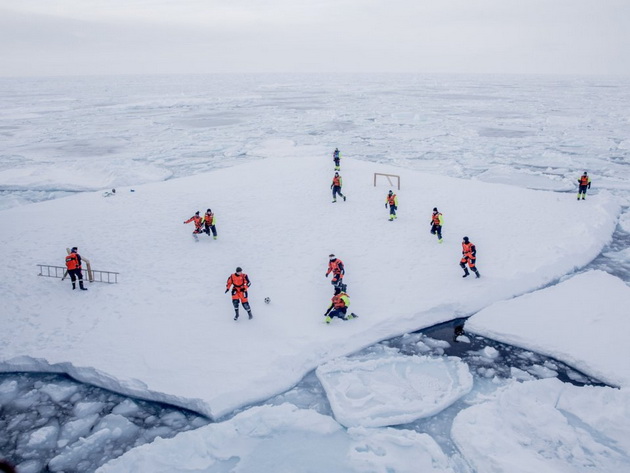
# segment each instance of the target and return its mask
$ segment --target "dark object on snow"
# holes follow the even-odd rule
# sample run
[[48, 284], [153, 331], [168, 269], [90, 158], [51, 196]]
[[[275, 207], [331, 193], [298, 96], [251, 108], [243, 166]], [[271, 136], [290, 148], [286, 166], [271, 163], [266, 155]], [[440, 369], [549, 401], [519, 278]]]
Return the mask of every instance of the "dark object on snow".
[[0, 460], [0, 472], [9, 473], [17, 473], [17, 471], [11, 464], [4, 460]]

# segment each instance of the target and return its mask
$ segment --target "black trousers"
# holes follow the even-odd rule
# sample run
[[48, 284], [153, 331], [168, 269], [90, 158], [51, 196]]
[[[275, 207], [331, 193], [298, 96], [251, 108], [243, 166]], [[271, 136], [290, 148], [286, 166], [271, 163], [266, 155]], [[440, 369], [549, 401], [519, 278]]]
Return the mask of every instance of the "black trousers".
[[217, 235], [216, 227], [215, 225], [211, 225], [205, 224], [205, 234], [206, 232], [209, 236], [210, 234], [210, 230], [212, 233], [212, 235], [216, 237]]
[[83, 279], [82, 272], [80, 268], [77, 269], [69, 270], [68, 269], [68, 273], [70, 277], [72, 282], [75, 282], [78, 278], [81, 282]]
[[438, 239], [442, 239], [442, 232], [441, 234], [442, 227], [441, 225], [437, 225], [433, 224], [431, 230], [431, 234], [437, 234]]

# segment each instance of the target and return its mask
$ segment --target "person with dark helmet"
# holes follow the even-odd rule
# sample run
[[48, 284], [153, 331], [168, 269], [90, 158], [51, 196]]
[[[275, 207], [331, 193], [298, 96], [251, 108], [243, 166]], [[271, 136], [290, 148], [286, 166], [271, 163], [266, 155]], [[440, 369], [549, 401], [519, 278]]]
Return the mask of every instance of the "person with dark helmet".
[[199, 241], [197, 235], [201, 233], [202, 233], [202, 224], [203, 220], [201, 216], [199, 211], [196, 211], [196, 212], [192, 217], [182, 223], [187, 224], [191, 222], [194, 222], [195, 228], [192, 233], [193, 238], [194, 236], [195, 241]]
[[341, 159], [339, 150], [338, 149], [336, 147], [333, 153], [333, 160], [335, 165], [334, 168], [335, 171], [340, 171], [340, 159]]
[[334, 204], [337, 200], [336, 198], [337, 194], [342, 197], [345, 202], [346, 200], [346, 196], [341, 192], [342, 184], [342, 178], [337, 171], [335, 174], [333, 178], [331, 186], [333, 198], [333, 202]]
[[250, 305], [248, 301], [248, 289], [251, 284], [247, 274], [243, 273], [242, 268], [238, 266], [235, 271], [227, 280], [225, 294], [231, 289], [232, 301], [235, 312], [234, 321], [238, 320], [239, 316], [239, 303], [242, 303], [243, 307], [248, 312], [249, 319], [253, 319], [253, 316]]
[[443, 244], [442, 233], [443, 217], [436, 207], [434, 207], [433, 212], [431, 218], [431, 227], [430, 234], [437, 234], [438, 242]]
[[72, 284], [72, 289], [75, 290], [76, 288], [76, 281], [78, 278], [80, 290], [88, 290], [84, 287], [81, 264], [81, 257], [78, 253], [78, 247], [73, 247], [70, 253], [66, 256], [65, 260], [67, 271], [70, 276]]
[[585, 200], [587, 189], [590, 189], [591, 185], [591, 181], [586, 171], [584, 171], [583, 175], [579, 178], [578, 179], [579, 189], [578, 191], [577, 200], [580, 200], [580, 195], [582, 195], [582, 200]]
[[335, 292], [331, 300], [331, 303], [324, 315], [325, 317], [325, 323], [329, 324], [332, 320], [332, 318], [337, 317], [343, 320], [349, 320], [359, 317], [353, 313], [347, 314], [347, 310], [350, 304], [350, 298], [341, 287], [336, 287]]
[[346, 286], [343, 282], [343, 280], [345, 273], [345, 268], [343, 262], [333, 254], [329, 254], [329, 262], [328, 269], [325, 276], [327, 277], [331, 272], [333, 275], [333, 279], [332, 277], [331, 284], [335, 287], [341, 287], [345, 292]]
[[464, 275], [461, 277], [466, 277], [470, 275], [467, 267], [466, 269], [466, 263], [475, 274], [478, 279], [480, 276], [479, 272], [476, 267], [476, 248], [474, 244], [470, 242], [468, 237], [464, 235], [462, 245], [462, 258], [460, 262], [460, 266], [464, 271]]
[[385, 208], [387, 208], [389, 204], [390, 213], [389, 216], [389, 221], [392, 221], [397, 218], [396, 211], [398, 206], [398, 202], [396, 194], [394, 194], [392, 190], [389, 190], [387, 197], [386, 195]]
[[207, 209], [207, 210], [202, 219], [202, 221], [205, 227], [204, 231], [209, 237], [211, 231], [215, 241], [217, 239], [216, 218], [211, 209]]

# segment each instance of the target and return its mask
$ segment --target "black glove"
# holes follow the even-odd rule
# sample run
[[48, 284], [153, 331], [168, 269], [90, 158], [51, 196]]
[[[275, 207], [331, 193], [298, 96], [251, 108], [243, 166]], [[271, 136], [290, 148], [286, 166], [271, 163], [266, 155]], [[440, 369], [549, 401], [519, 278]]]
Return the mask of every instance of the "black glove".
[[385, 208], [387, 208], [387, 202], [385, 205]]
[[588, 188], [589, 190], [591, 188], [591, 184], [589, 181]]
[[229, 289], [228, 287], [225, 291], [225, 293], [228, 293]]
[[327, 278], [329, 274], [330, 273], [326, 273], [325, 276]]

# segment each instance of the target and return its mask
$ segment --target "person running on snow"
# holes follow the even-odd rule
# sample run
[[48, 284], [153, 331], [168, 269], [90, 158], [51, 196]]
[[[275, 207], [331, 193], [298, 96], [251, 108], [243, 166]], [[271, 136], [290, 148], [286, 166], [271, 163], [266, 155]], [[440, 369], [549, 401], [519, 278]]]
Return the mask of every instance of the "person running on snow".
[[235, 273], [231, 274], [227, 280], [225, 294], [231, 289], [232, 302], [234, 307], [235, 312], [234, 321], [238, 320], [239, 316], [239, 302], [242, 303], [243, 307], [248, 313], [249, 319], [253, 318], [250, 305], [248, 301], [248, 289], [251, 284], [247, 274], [243, 273], [241, 267], [237, 267]]
[[346, 200], [346, 196], [341, 193], [342, 182], [342, 178], [337, 171], [335, 174], [333, 178], [331, 186], [333, 198], [333, 203], [337, 202], [336, 201], [336, 195], [338, 194], [342, 197], [345, 202]]
[[333, 154], [333, 160], [335, 164], [335, 168], [334, 166], [335, 171], [340, 171], [340, 153], [337, 147], [334, 151]]
[[195, 240], [198, 241], [198, 239], [197, 235], [201, 233], [202, 233], [202, 222], [203, 220], [201, 216], [200, 218], [200, 212], [198, 211], [190, 218], [182, 223], [187, 224], [191, 222], [194, 222], [195, 226], [195, 228], [192, 234]]
[[471, 270], [475, 273], [477, 278], [481, 277], [476, 267], [476, 248], [474, 244], [470, 242], [468, 237], [464, 235], [462, 245], [462, 258], [460, 262], [460, 265], [464, 271], [464, 275], [461, 277], [465, 277], [469, 276], [469, 272], [466, 266], [467, 262]]
[[437, 208], [433, 208], [433, 211], [431, 219], [431, 234], [437, 234], [438, 242], [443, 243], [442, 234], [443, 216], [438, 210]]
[[340, 259], [336, 258], [334, 254], [329, 254], [329, 262], [328, 269], [325, 276], [327, 277], [332, 271], [333, 277], [330, 283], [335, 287], [339, 287], [345, 291], [347, 286], [343, 283], [343, 278], [345, 274], [345, 268], [343, 263]]
[[582, 194], [582, 200], [585, 200], [586, 192], [587, 192], [587, 188], [590, 189], [591, 185], [591, 181], [589, 177], [588, 176], [586, 171], [585, 170], [583, 174], [579, 179], [578, 177], [579, 188], [577, 198], [577, 200], [580, 200], [580, 194]]
[[329, 324], [334, 317], [337, 317], [343, 320], [349, 320], [359, 317], [353, 313], [347, 314], [347, 311], [350, 304], [350, 297], [339, 287], [335, 287], [335, 293], [331, 299], [331, 303], [324, 315], [325, 317], [325, 323]]
[[389, 220], [390, 221], [392, 221], [397, 218], [396, 212], [398, 204], [398, 202], [396, 194], [395, 195], [391, 189], [386, 197], [385, 208], [387, 208], [389, 204], [390, 211]]
[[74, 246], [71, 250], [71, 253], [66, 256], [65, 260], [68, 274], [69, 274], [72, 282], [72, 289], [75, 290], [76, 288], [76, 281], [78, 278], [80, 290], [88, 290], [84, 287], [81, 266], [81, 257], [78, 253], [78, 248]]
[[202, 221], [205, 227], [203, 231], [209, 236], [211, 231], [215, 241], [217, 238], [217, 232], [215, 224], [216, 224], [216, 219], [214, 215], [211, 210], [212, 209], [207, 209], [207, 210], [202, 219]]

